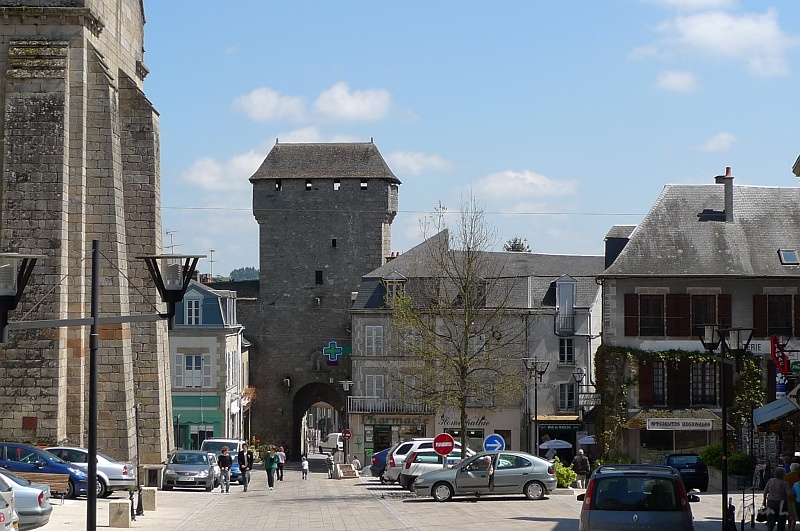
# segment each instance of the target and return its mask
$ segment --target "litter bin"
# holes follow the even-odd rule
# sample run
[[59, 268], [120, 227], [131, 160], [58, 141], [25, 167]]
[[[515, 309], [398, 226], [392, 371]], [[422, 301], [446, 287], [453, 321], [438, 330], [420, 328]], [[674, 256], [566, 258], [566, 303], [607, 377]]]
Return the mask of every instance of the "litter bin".
[[149, 464], [145, 465], [142, 465], [140, 473], [140, 479], [142, 482], [142, 486], [162, 488], [163, 472], [165, 466], [162, 464]]

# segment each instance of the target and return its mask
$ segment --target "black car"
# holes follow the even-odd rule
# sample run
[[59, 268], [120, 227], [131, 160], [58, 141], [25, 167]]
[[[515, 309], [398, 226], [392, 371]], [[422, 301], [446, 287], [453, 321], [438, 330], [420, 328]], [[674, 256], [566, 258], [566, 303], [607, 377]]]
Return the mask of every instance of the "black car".
[[698, 453], [668, 453], [659, 456], [654, 460], [653, 464], [670, 466], [676, 469], [680, 474], [683, 482], [687, 490], [693, 489], [697, 489], [704, 493], [708, 490], [709, 480], [708, 468]]

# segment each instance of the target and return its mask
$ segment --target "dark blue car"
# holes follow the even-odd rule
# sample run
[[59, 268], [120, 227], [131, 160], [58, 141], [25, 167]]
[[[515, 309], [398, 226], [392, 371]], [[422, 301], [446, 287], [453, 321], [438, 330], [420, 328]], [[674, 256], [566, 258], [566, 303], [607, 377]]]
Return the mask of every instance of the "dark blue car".
[[372, 477], [380, 478], [382, 483], [386, 483], [389, 481], [384, 477], [384, 473], [386, 466], [386, 461], [390, 448], [387, 448], [372, 455], [372, 461], [370, 467], [370, 472]]
[[34, 446], [20, 443], [11, 443], [1, 442], [0, 447], [0, 465], [13, 472], [69, 474], [69, 484], [66, 498], [73, 498], [78, 495], [87, 495], [88, 477], [85, 471], [67, 462], [47, 451]]

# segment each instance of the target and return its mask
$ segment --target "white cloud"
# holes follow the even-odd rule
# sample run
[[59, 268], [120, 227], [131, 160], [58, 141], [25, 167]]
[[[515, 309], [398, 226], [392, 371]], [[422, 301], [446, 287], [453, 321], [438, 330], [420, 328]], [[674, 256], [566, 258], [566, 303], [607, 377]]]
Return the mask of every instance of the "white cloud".
[[717, 9], [728, 9], [736, 6], [738, 4], [733, 0], [645, 0], [645, 2], [680, 11], [701, 11]]
[[713, 57], [720, 57], [743, 62], [751, 74], [761, 76], [773, 76], [786, 74], [788, 70], [786, 55], [789, 48], [798, 45], [798, 39], [786, 37], [779, 26], [775, 9], [771, 9], [763, 14], [752, 14], [734, 15], [718, 11], [713, 11], [684, 16], [679, 16], [658, 26], [657, 30], [665, 36], [665, 40], [657, 44], [658, 55], [672, 51], [703, 54]]
[[430, 155], [418, 152], [404, 152], [400, 151], [386, 155], [387, 164], [398, 174], [404, 174], [418, 175], [427, 171], [449, 171], [454, 166], [451, 162], [437, 155]]
[[372, 89], [351, 91], [349, 85], [344, 82], [339, 82], [321, 93], [313, 105], [314, 111], [322, 117], [330, 120], [345, 121], [375, 121], [384, 118], [391, 108], [391, 97], [389, 91], [384, 89]]
[[737, 141], [737, 138], [733, 135], [727, 132], [722, 132], [713, 136], [701, 145], [697, 147], [697, 150], [708, 152], [725, 152], [730, 150]]
[[683, 72], [670, 70], [666, 70], [659, 73], [656, 83], [656, 87], [666, 90], [677, 92], [682, 92], [686, 93], [694, 91], [698, 85], [695, 76], [690, 72]]
[[251, 151], [233, 157], [227, 161], [221, 162], [210, 157], [206, 157], [196, 160], [181, 176], [182, 180], [203, 190], [218, 192], [225, 191], [239, 192], [245, 189], [249, 190], [249, 177], [255, 172], [266, 157], [266, 153]]
[[253, 121], [262, 122], [284, 119], [299, 121], [304, 119], [305, 113], [305, 100], [298, 96], [285, 96], [268, 87], [256, 89], [245, 95], [239, 96], [234, 102], [234, 106], [240, 109]]
[[490, 175], [472, 184], [477, 196], [495, 199], [521, 199], [531, 197], [571, 195], [577, 191], [577, 183], [573, 181], [558, 181], [528, 170], [519, 172], [509, 170]]

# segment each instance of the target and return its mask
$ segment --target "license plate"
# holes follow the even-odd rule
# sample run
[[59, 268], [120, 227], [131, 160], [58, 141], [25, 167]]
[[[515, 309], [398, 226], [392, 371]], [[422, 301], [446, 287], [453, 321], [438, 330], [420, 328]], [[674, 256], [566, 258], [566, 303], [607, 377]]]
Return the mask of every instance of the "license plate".
[[178, 481], [181, 482], [194, 482], [194, 479], [192, 478], [178, 478]]
[[686, 468], [681, 471], [683, 472], [690, 473], [694, 473], [695, 471], [695, 469], [691, 468]]

